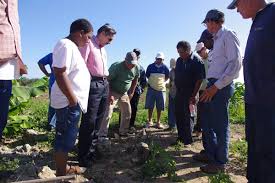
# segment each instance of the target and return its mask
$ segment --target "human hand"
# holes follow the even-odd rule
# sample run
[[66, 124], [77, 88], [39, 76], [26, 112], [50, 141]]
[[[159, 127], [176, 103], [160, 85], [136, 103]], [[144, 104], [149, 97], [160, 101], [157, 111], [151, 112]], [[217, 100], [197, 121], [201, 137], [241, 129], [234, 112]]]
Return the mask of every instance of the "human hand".
[[217, 93], [218, 89], [215, 85], [212, 85], [212, 86], [206, 89], [200, 97], [200, 101], [203, 102], [207, 102], [211, 101], [215, 94]]

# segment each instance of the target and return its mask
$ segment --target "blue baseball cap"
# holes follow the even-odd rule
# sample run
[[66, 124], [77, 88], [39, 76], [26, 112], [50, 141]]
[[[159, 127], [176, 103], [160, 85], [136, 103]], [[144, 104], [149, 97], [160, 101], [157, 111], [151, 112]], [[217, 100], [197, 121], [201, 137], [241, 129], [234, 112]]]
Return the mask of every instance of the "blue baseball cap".
[[236, 7], [237, 0], [233, 0], [228, 6], [227, 9], [235, 9]]
[[204, 20], [202, 23], [205, 23], [210, 20], [214, 21], [223, 20], [224, 20], [224, 13], [216, 9], [213, 9], [208, 11]]

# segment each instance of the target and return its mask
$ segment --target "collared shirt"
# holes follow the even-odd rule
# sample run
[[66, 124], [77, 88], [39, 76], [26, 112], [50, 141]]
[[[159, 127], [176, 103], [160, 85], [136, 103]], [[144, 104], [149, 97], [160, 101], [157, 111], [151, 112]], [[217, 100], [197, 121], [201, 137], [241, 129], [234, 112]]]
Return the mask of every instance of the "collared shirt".
[[52, 59], [53, 55], [54, 54], [50, 53], [49, 54], [45, 56], [38, 61], [39, 64], [48, 65], [49, 65], [49, 66], [51, 70], [49, 81], [49, 87], [51, 88], [55, 80], [55, 78], [53, 72], [52, 66], [53, 58]]
[[119, 94], [123, 94], [129, 90], [131, 86], [132, 82], [135, 78], [139, 78], [140, 74], [139, 71], [139, 67], [138, 65], [130, 69], [127, 68], [124, 61], [122, 62], [116, 62], [110, 66], [109, 71], [110, 74], [108, 78], [111, 89], [113, 91]]
[[[71, 85], [72, 90], [77, 99], [80, 106], [83, 112], [86, 113], [87, 109], [89, 92], [90, 86], [90, 75], [85, 62], [80, 53], [78, 48], [75, 43], [68, 39], [61, 39], [56, 45], [53, 52], [53, 62], [52, 67], [61, 68], [66, 67], [66, 73]], [[67, 98], [61, 90], [55, 81], [51, 89], [51, 106], [56, 109], [60, 109], [68, 106], [69, 102]]]
[[100, 46], [98, 38], [95, 36], [93, 36], [89, 42], [90, 43], [87, 43], [85, 47], [80, 48], [81, 55], [82, 55], [84, 59], [87, 63], [87, 66], [91, 75], [91, 76], [104, 77], [108, 76], [109, 74], [107, 66], [107, 54], [105, 48]]
[[175, 84], [178, 92], [187, 96], [191, 95], [195, 87], [196, 82], [205, 78], [205, 74], [204, 65], [203, 65], [201, 60], [197, 54], [192, 53], [188, 59], [184, 60], [180, 57], [177, 59], [175, 71]]
[[222, 27], [214, 36], [214, 44], [212, 52], [211, 61], [209, 61], [209, 65], [207, 75], [207, 79], [212, 78], [214, 78], [218, 80], [215, 82], [215, 86], [219, 89], [221, 89], [226, 86], [230, 84], [234, 79], [238, 78], [241, 65], [242, 58], [241, 53], [240, 43], [236, 35], [236, 33], [228, 29], [224, 26], [222, 26]]
[[148, 78], [148, 82], [149, 86], [155, 90], [160, 91], [166, 91], [166, 78], [170, 77], [169, 76], [169, 71], [168, 67], [164, 64], [163, 63], [159, 65], [155, 63], [151, 63], [147, 68], [146, 73], [146, 77]]
[[20, 28], [19, 23], [18, 8], [18, 4], [17, 0], [0, 0], [0, 52], [0, 60], [9, 58], [11, 59], [17, 57], [17, 56], [22, 60], [21, 52], [20, 37]]
[[244, 67], [245, 96], [245, 102], [249, 104], [257, 104], [261, 105], [274, 107], [275, 101], [275, 41], [275, 3], [269, 3], [265, 8], [258, 12], [255, 18], [251, 27], [246, 47], [244, 59], [243, 63]]

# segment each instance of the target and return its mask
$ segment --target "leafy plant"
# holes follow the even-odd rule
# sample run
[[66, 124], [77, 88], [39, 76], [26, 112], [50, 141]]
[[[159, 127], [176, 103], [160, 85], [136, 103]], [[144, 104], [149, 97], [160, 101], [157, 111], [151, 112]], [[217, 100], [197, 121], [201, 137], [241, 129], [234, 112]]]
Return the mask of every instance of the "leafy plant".
[[19, 163], [20, 163], [19, 159], [15, 158], [11, 158], [11, 159], [4, 157], [0, 157], [0, 172], [3, 171], [15, 171], [18, 167], [19, 169]]
[[229, 109], [229, 113], [230, 121], [233, 123], [239, 123], [244, 124], [245, 118], [244, 100], [244, 84], [243, 84], [239, 82], [235, 83], [235, 91], [233, 95], [230, 100]]
[[245, 163], [247, 160], [247, 142], [244, 140], [239, 140], [232, 142], [230, 145], [230, 151], [233, 155], [235, 157], [242, 163]]
[[220, 173], [212, 176], [209, 176], [208, 179], [209, 183], [234, 183], [231, 179], [229, 175], [224, 173]]
[[158, 144], [151, 143], [149, 147], [150, 150], [150, 154], [148, 159], [145, 163], [142, 169], [143, 176], [146, 178], [155, 178], [162, 175], [167, 174], [170, 180], [175, 179], [177, 178], [176, 169], [176, 163], [172, 158], [170, 154], [166, 151]]

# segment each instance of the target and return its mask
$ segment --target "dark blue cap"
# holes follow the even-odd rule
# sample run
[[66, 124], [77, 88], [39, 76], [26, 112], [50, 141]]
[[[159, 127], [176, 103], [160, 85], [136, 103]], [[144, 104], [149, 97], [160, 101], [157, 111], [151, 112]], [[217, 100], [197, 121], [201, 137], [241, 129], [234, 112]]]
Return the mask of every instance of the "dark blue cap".
[[213, 9], [209, 11], [208, 12], [203, 22], [201, 23], [205, 23], [210, 20], [214, 21], [223, 20], [224, 20], [224, 13], [216, 9]]
[[207, 40], [209, 40], [213, 38], [213, 36], [206, 28], [202, 33], [200, 39], [196, 42], [198, 43], [203, 42]]

